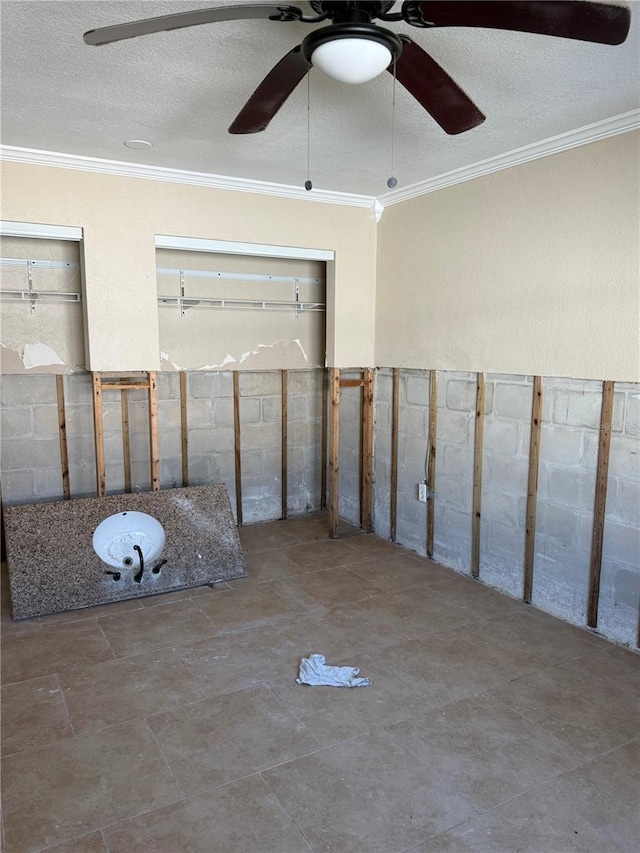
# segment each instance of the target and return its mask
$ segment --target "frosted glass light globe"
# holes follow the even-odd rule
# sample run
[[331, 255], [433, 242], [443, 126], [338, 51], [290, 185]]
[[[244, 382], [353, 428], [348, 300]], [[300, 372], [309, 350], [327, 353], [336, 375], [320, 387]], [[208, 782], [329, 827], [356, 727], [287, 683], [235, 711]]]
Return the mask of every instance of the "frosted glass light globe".
[[361, 38], [330, 39], [316, 47], [311, 57], [312, 64], [325, 74], [341, 82], [355, 84], [366, 82], [381, 74], [392, 62], [392, 55], [390, 50], [384, 45], [378, 42]]

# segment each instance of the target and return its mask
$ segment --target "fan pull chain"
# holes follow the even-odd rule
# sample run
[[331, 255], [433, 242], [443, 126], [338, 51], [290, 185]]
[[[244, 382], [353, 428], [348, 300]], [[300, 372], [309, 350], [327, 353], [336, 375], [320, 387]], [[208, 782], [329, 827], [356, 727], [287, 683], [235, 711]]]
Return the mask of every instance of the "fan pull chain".
[[394, 176], [394, 152], [395, 130], [395, 117], [396, 95], [396, 62], [394, 62], [393, 69], [393, 84], [392, 107], [391, 147], [391, 175], [387, 181], [387, 186], [392, 189], [397, 186], [397, 180]]
[[307, 179], [304, 185], [306, 191], [311, 191], [313, 187], [310, 177], [310, 69], [307, 75]]

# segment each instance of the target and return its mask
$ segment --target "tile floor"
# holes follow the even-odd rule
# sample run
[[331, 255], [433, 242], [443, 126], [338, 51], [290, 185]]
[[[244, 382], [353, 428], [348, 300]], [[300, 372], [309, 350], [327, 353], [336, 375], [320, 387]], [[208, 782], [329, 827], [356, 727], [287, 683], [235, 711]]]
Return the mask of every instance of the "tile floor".
[[[2, 773], [5, 853], [50, 850], [59, 853], [288, 853], [330, 851], [338, 853], [462, 853], [466, 851], [493, 853], [607, 853], [639, 850], [640, 736], [640, 656], [554, 619], [376, 537], [356, 534], [328, 541], [326, 517], [253, 525], [241, 530], [250, 578], [222, 585], [12, 623], [3, 584], [3, 659]], [[331, 663], [354, 663], [374, 684], [355, 691], [295, 684], [300, 656], [321, 651]]]

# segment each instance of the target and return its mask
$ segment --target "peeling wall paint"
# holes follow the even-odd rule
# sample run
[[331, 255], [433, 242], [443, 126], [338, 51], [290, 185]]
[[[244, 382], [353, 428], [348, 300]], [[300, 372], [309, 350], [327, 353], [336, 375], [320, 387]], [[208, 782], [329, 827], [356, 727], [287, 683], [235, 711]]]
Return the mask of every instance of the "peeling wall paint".
[[40, 343], [26, 344], [21, 347], [12, 347], [0, 342], [0, 369], [3, 374], [19, 374], [42, 373], [61, 374], [69, 371], [66, 364], [52, 348], [45, 344]]
[[317, 365], [310, 365], [308, 356], [300, 339], [286, 340], [282, 339], [270, 344], [259, 343], [256, 348], [242, 352], [237, 358], [227, 352], [222, 361], [218, 363], [200, 365], [196, 367], [184, 368], [172, 361], [169, 353], [164, 351], [160, 353], [163, 371], [188, 369], [203, 371], [236, 369], [240, 370], [271, 369], [302, 369]]
[[22, 362], [27, 369], [52, 367], [65, 367], [65, 363], [51, 346], [43, 343], [37, 342], [32, 344], [25, 344], [22, 351]]
[[[24, 293], [21, 300], [3, 301], [0, 307], [0, 325], [2, 332], [0, 369], [3, 374], [48, 373], [71, 373], [84, 370], [85, 355], [84, 346], [83, 311], [79, 265], [79, 248], [77, 242], [4, 236], [0, 240], [0, 255], [15, 262], [2, 268], [2, 289]], [[56, 294], [62, 293], [78, 294], [78, 301], [66, 302], [55, 301]], [[33, 311], [27, 296], [31, 288], [39, 295], [33, 300]], [[39, 261], [44, 263], [27, 268], [27, 261]], [[49, 266], [46, 262], [57, 262], [58, 266]]]
[[[326, 321], [324, 311], [300, 310], [299, 303], [316, 304], [326, 301], [325, 266], [322, 262], [160, 249], [156, 253], [158, 272], [157, 283], [160, 356], [163, 370], [182, 370], [305, 369], [324, 366], [325, 356]], [[207, 300], [227, 300], [225, 308], [207, 306]], [[181, 293], [188, 302], [181, 306], [174, 299]]]

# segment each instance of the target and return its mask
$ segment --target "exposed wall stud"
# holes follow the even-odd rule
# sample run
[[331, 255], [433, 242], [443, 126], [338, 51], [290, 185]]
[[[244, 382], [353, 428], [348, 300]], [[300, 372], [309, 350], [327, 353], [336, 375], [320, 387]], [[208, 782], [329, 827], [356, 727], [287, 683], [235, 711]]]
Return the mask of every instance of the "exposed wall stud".
[[288, 491], [288, 410], [287, 387], [287, 370], [282, 369], [281, 372], [281, 465], [282, 469], [281, 474], [281, 515], [282, 519], [287, 519]]
[[398, 435], [399, 413], [399, 388], [400, 372], [399, 368], [393, 368], [392, 394], [391, 451], [390, 492], [390, 540], [396, 542], [397, 512], [398, 461]]
[[121, 412], [122, 432], [123, 454], [124, 482], [125, 493], [130, 493], [132, 489], [131, 480], [131, 464], [130, 441], [129, 408], [129, 391], [125, 389], [120, 390], [121, 400]]
[[322, 371], [321, 390], [322, 401], [321, 404], [321, 485], [320, 508], [324, 512], [327, 508], [327, 468], [328, 422], [328, 407], [329, 381], [329, 370], [324, 367]]
[[157, 379], [156, 371], [150, 371], [148, 375], [149, 377], [148, 393], [149, 405], [149, 425], [150, 447], [150, 460], [151, 490], [155, 491], [160, 489], [160, 479], [159, 472], [160, 468], [159, 447], [158, 422]]
[[181, 430], [182, 479], [183, 487], [187, 487], [189, 483], [188, 458], [188, 429], [187, 406], [188, 392], [187, 379], [187, 375], [185, 371], [180, 371], [180, 408]]
[[63, 494], [65, 500], [69, 500], [71, 496], [70, 489], [68, 451], [64, 391], [64, 376], [61, 374], [56, 374], [56, 385], [60, 450], [61, 472], [62, 476]]
[[484, 373], [478, 373], [476, 385], [475, 433], [474, 448], [474, 467], [473, 490], [471, 575], [478, 579], [480, 570], [481, 509], [483, 453], [485, 396], [486, 385]]
[[364, 450], [366, 438], [365, 433], [366, 428], [364, 418], [364, 380], [361, 384], [361, 388], [359, 396], [359, 417], [358, 421], [359, 431], [359, 444], [358, 467], [359, 491], [358, 495], [359, 507], [359, 519], [360, 527], [363, 527], [363, 511], [365, 506], [364, 489], [364, 470], [365, 450]]
[[365, 368], [363, 372], [362, 417], [362, 435], [361, 458], [362, 482], [361, 515], [361, 526], [365, 531], [370, 532], [372, 528], [373, 484], [373, 433], [374, 411], [373, 401], [374, 395], [374, 384], [373, 369]]
[[593, 628], [597, 627], [600, 582], [605, 519], [609, 458], [612, 415], [614, 396], [614, 381], [604, 381], [603, 389], [597, 467], [590, 571], [587, 626]]
[[525, 603], [531, 603], [532, 594], [534, 565], [537, 494], [541, 438], [542, 412], [543, 397], [542, 392], [542, 377], [534, 376], [529, 457], [526, 516], [523, 597]]
[[330, 372], [330, 393], [331, 397], [330, 414], [330, 439], [329, 462], [329, 494], [330, 538], [334, 539], [338, 538], [339, 466], [339, 414], [340, 392], [340, 369], [332, 368]]
[[240, 405], [239, 374], [237, 370], [232, 373], [233, 379], [233, 399], [234, 421], [234, 439], [235, 461], [235, 476], [236, 508], [237, 523], [240, 527], [243, 523], [242, 502], [242, 483], [241, 460], [241, 438], [240, 415]]
[[104, 446], [103, 415], [102, 410], [102, 380], [99, 372], [92, 372], [93, 394], [94, 436], [95, 448], [96, 476], [96, 492], [98, 497], [106, 495], [106, 480]]
[[427, 506], [427, 555], [432, 558], [434, 551], [435, 503], [436, 479], [436, 455], [437, 433], [437, 405], [438, 399], [437, 370], [430, 370], [430, 379], [429, 420], [429, 433], [427, 457], [427, 483], [430, 494]]

